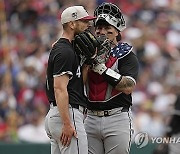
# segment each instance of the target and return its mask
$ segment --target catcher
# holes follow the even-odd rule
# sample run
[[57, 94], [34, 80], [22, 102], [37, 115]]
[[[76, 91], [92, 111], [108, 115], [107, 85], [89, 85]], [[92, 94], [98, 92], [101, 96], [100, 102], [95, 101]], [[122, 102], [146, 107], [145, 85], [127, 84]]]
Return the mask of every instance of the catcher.
[[[88, 149], [90, 154], [129, 154], [131, 143], [132, 136], [133, 132], [131, 111], [130, 108], [132, 105], [132, 98], [131, 94], [136, 84], [138, 73], [138, 60], [136, 56], [132, 51], [133, 47], [126, 43], [120, 42], [121, 38], [120, 32], [125, 29], [125, 21], [121, 12], [119, 8], [115, 5], [111, 3], [103, 3], [95, 9], [94, 15], [97, 17], [94, 23], [95, 27], [95, 32], [97, 36], [99, 36], [100, 47], [98, 47], [96, 57], [91, 58], [86, 57], [84, 61], [92, 66], [89, 68], [86, 85], [86, 93], [88, 100], [88, 107], [87, 116], [85, 120], [85, 127], [88, 139]], [[106, 35], [109, 41], [105, 40], [101, 42]], [[83, 54], [83, 51], [78, 52]], [[102, 46], [106, 46], [105, 48]]]

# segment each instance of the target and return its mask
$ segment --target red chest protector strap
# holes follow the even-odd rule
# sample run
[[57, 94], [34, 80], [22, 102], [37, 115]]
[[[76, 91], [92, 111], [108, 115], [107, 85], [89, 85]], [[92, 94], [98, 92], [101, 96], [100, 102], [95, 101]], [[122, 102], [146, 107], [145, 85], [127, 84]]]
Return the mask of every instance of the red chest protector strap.
[[[88, 90], [89, 101], [96, 102], [101, 101], [105, 101], [106, 94], [108, 86], [108, 84], [104, 78], [100, 75], [92, 71], [90, 71], [88, 75], [88, 76], [90, 80], [88, 81], [89, 91]], [[115, 57], [110, 56], [108, 60], [105, 65], [107, 66], [105, 67], [111, 68], [116, 61], [118, 59]], [[112, 92], [112, 96], [113, 94], [115, 92]]]

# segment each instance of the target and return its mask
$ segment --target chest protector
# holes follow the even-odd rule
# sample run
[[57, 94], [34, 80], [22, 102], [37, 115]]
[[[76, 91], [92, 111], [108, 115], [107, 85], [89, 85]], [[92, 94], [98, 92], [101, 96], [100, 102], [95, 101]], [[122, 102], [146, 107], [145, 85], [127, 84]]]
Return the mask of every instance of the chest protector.
[[[115, 97], [120, 94], [122, 93], [118, 91], [109, 84], [106, 81], [103, 77], [104, 76], [99, 75], [99, 74], [92, 71], [89, 71], [88, 76], [88, 83], [86, 87], [88, 100], [91, 102], [105, 102]], [[121, 59], [128, 55], [132, 50], [132, 46], [131, 46], [126, 43], [119, 43], [118, 45], [111, 50], [109, 59], [107, 60], [106, 64], [105, 64], [107, 68], [111, 68], [113, 70], [119, 73], [118, 64], [118, 59]]]

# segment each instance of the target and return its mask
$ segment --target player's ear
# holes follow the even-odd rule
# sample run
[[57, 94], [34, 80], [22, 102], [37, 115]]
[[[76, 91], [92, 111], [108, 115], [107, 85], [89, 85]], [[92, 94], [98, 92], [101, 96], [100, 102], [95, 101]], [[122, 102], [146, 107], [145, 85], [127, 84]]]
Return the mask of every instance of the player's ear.
[[76, 25], [76, 22], [72, 21], [71, 22], [70, 20], [69, 25], [71, 29], [75, 29]]

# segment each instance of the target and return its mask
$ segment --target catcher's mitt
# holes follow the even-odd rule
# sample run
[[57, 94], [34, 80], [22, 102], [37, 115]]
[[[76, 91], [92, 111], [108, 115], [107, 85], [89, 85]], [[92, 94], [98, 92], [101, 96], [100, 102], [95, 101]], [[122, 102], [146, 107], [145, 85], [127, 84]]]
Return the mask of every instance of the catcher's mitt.
[[106, 62], [109, 57], [111, 49], [111, 47], [113, 43], [113, 42], [109, 40], [106, 36], [107, 35], [99, 35], [97, 38], [98, 42], [99, 41], [101, 45], [99, 46], [97, 50], [97, 54], [95, 58], [94, 59], [95, 62], [100, 64], [102, 63], [106, 63]]
[[87, 60], [93, 59], [95, 57], [97, 50], [97, 49], [100, 45], [100, 43], [94, 35], [88, 30], [87, 30], [83, 32], [82, 32], [75, 36], [74, 43], [74, 48], [77, 54], [80, 55], [81, 58], [85, 58]]
[[84, 62], [87, 64], [91, 65], [99, 63], [105, 63], [108, 58], [109, 58], [109, 54], [111, 50], [112, 42], [113, 41], [108, 40], [106, 36], [105, 35], [101, 35], [97, 37], [92, 34], [89, 30], [87, 30], [75, 36], [74, 43], [74, 48], [76, 52], [81, 58], [81, 66]]

